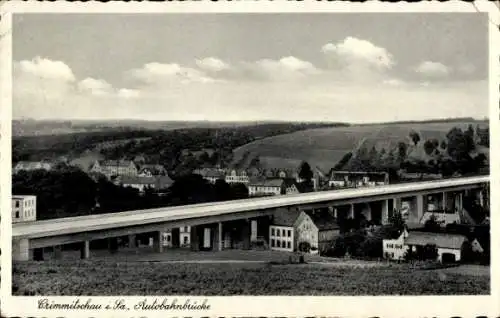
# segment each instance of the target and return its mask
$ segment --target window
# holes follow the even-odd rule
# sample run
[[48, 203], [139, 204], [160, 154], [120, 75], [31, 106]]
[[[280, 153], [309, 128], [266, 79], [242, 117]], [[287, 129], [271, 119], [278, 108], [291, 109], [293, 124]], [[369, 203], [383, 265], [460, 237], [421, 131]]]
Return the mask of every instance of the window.
[[285, 248], [286, 247], [286, 243], [287, 243], [284, 239], [282, 242], [282, 247]]
[[273, 227], [271, 230], [271, 236], [274, 236], [275, 234], [275, 230]]
[[287, 248], [291, 249], [289, 248], [291, 248], [291, 243], [289, 240], [287, 243]]
[[15, 206], [17, 208], [19, 208], [20, 204], [19, 206], [19, 201], [16, 201]]
[[279, 238], [280, 234], [280, 230], [278, 228], [276, 232], [277, 233], [276, 237], [277, 235]]
[[19, 218], [19, 211], [16, 211], [15, 218]]
[[186, 225], [184, 228], [184, 232], [188, 232], [188, 228]]
[[170, 242], [171, 241], [171, 237], [169, 234], [167, 237], [167, 242]]
[[276, 241], [278, 249], [280, 246], [281, 248], [280, 244], [281, 246], [281, 242], [282, 241], [278, 240]]
[[282, 229], [282, 236], [285, 237], [286, 236], [286, 232], [285, 229]]
[[187, 245], [188, 239], [188, 237], [186, 236], [185, 235], [183, 240], [185, 245], [186, 243]]
[[288, 230], [288, 237], [291, 237], [291, 230]]
[[275, 240], [273, 239], [271, 239], [271, 247], [275, 247]]

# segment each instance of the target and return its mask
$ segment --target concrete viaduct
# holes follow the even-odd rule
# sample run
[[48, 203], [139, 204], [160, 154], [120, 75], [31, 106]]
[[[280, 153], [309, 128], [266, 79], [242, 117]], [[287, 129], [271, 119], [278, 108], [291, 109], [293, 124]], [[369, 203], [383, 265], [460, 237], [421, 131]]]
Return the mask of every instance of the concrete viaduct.
[[428, 210], [429, 203], [427, 198], [434, 196], [441, 209], [454, 210], [457, 215], [463, 210], [462, 203], [463, 194], [472, 191], [482, 200], [482, 190], [489, 182], [489, 176], [477, 176], [379, 186], [257, 198], [133, 211], [64, 218], [12, 224], [12, 246], [13, 260], [43, 259], [43, 247], [53, 247], [60, 250], [61, 245], [72, 243], [80, 243], [81, 259], [87, 259], [90, 254], [90, 240], [109, 239], [111, 251], [118, 249], [115, 238], [129, 236], [129, 246], [135, 246], [135, 234], [150, 233], [153, 237], [153, 248], [160, 253], [163, 249], [162, 233], [168, 229], [175, 229], [181, 226], [191, 226], [191, 245], [194, 251], [208, 246], [212, 249], [221, 250], [225, 241], [238, 239], [243, 248], [250, 246], [251, 231], [266, 238], [273, 214], [278, 209], [310, 209], [329, 208], [337, 217], [340, 212], [352, 217], [361, 212], [369, 219], [377, 219], [379, 223], [386, 224], [393, 210], [400, 210], [402, 202], [406, 202], [407, 216], [407, 223], [420, 223]]

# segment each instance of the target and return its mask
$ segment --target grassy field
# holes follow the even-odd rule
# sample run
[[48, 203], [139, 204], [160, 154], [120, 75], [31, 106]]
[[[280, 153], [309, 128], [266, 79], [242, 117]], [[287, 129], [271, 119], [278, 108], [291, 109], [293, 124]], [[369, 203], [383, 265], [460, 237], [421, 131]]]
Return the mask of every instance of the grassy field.
[[247, 152], [251, 153], [247, 159], [248, 163], [253, 158], [258, 155], [262, 166], [267, 168], [284, 167], [296, 168], [303, 159], [313, 166], [317, 166], [325, 171], [329, 171], [347, 152], [357, 149], [362, 146], [369, 149], [374, 145], [378, 150], [383, 148], [390, 149], [400, 141], [406, 141], [411, 130], [419, 132], [423, 140], [431, 138], [444, 139], [448, 131], [454, 127], [466, 128], [470, 123], [474, 126], [479, 123], [484, 127], [485, 122], [467, 122], [455, 122], [396, 124], [372, 125], [311, 129], [262, 139], [237, 148], [233, 154], [236, 162]]
[[349, 266], [327, 266], [330, 264], [307, 264], [273, 265], [269, 263], [210, 263], [112, 262], [101, 260], [66, 260], [58, 261], [13, 263], [13, 295], [204, 295], [208, 296], [221, 295], [431, 295], [490, 294], [489, 276], [465, 275], [459, 272], [448, 272], [441, 270], [412, 270], [407, 265], [389, 264], [382, 266], [363, 267]]

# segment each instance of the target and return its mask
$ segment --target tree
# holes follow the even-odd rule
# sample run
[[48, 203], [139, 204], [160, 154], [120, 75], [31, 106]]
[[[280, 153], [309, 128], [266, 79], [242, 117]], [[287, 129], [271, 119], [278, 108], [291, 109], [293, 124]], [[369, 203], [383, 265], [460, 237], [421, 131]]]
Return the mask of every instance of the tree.
[[417, 131], [412, 130], [409, 135], [415, 146], [418, 144], [421, 139], [420, 135], [416, 132]]
[[252, 167], [259, 167], [260, 165], [260, 158], [257, 154], [257, 156], [253, 157], [250, 162], [249, 166]]
[[233, 184], [230, 186], [231, 194], [231, 198], [234, 199], [244, 199], [249, 197], [249, 191], [245, 184], [241, 183], [235, 183], [237, 184]]
[[437, 219], [435, 215], [433, 213], [430, 218], [426, 221], [424, 225], [425, 229], [431, 232], [439, 232], [441, 229], [440, 225], [437, 221]]
[[399, 142], [398, 145], [398, 159], [401, 163], [402, 162], [406, 159], [407, 154], [407, 150], [408, 146], [405, 142]]
[[447, 144], [445, 140], [442, 140], [440, 146], [440, 147], [442, 150], [446, 150], [447, 146]]
[[352, 157], [353, 156], [352, 152], [347, 152], [334, 167], [333, 170], [342, 170]]
[[394, 210], [392, 214], [389, 218], [389, 222], [393, 228], [397, 230], [398, 232], [399, 233], [404, 230], [405, 226], [405, 222], [400, 211], [398, 210]]
[[299, 173], [299, 177], [304, 180], [309, 181], [313, 178], [313, 172], [310, 166], [307, 162], [303, 161], [300, 167]]

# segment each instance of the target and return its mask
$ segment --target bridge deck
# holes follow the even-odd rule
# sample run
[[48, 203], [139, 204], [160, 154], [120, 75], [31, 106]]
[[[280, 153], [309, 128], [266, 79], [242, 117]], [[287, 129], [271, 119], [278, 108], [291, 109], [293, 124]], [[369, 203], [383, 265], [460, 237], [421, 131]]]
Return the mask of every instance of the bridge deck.
[[242, 212], [263, 210], [281, 207], [340, 201], [359, 198], [378, 197], [393, 195], [409, 194], [420, 191], [448, 189], [463, 186], [471, 186], [489, 182], [489, 176], [460, 178], [390, 185], [367, 188], [348, 189], [279, 196], [247, 199], [171, 207], [92, 215], [13, 224], [12, 237], [28, 237], [33, 238], [54, 235], [54, 233], [63, 234], [109, 229], [135, 225], [158, 223], [206, 217]]

